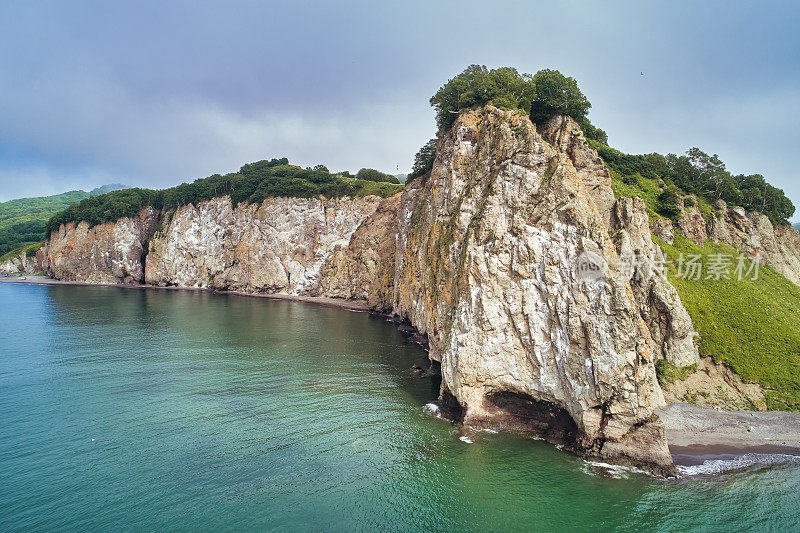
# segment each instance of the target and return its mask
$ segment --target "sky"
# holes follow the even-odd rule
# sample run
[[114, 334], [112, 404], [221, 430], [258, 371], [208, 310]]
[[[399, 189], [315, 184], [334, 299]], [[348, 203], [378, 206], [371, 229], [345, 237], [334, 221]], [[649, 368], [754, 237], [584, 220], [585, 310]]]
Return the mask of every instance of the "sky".
[[608, 132], [610, 145], [629, 153], [682, 153], [694, 146], [719, 155], [733, 173], [760, 173], [787, 193], [800, 210], [800, 179], [796, 160], [800, 137], [800, 6], [795, 2], [629, 2], [428, 0], [423, 2], [295, 1], [27, 2], [12, 0], [0, 4], [0, 201], [118, 183], [159, 188], [238, 169], [243, 163], [283, 156], [304, 167], [322, 163], [334, 171], [369, 167], [392, 173], [409, 171], [416, 150], [435, 134], [434, 112], [427, 102], [440, 86], [469, 65], [513, 66], [528, 74], [551, 67], [576, 79], [592, 104], [591, 121]]

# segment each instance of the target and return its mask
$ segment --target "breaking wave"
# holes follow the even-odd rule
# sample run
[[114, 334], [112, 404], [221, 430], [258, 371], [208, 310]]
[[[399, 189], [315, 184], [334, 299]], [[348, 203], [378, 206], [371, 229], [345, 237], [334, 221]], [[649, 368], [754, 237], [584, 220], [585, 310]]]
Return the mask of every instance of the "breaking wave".
[[677, 468], [680, 474], [687, 477], [698, 476], [716, 475], [728, 472], [732, 472], [748, 470], [756, 470], [783, 465], [800, 465], [800, 456], [780, 454], [756, 454], [752, 453], [731, 458], [709, 459], [698, 465], [682, 466], [678, 464]]

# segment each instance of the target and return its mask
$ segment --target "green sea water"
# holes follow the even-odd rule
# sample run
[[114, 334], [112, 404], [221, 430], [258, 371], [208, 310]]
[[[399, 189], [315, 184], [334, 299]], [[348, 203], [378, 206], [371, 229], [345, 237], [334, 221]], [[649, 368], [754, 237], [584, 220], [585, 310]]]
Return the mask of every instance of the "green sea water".
[[431, 379], [411, 376], [409, 368], [426, 360], [424, 351], [407, 341], [390, 323], [367, 314], [307, 304], [192, 292], [0, 284], [0, 531], [272, 531], [684, 531], [800, 531], [800, 465], [784, 458], [759, 458], [686, 470], [682, 480], [657, 480], [638, 473], [602, 469], [544, 443], [512, 435], [481, 433], [470, 443], [461, 441], [455, 426], [434, 416], [423, 407], [436, 398], [439, 389]]

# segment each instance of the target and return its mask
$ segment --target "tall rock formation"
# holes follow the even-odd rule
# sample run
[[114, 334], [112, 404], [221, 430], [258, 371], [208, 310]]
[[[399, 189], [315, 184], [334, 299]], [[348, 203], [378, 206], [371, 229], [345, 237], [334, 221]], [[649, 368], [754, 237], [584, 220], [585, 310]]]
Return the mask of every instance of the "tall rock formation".
[[648, 216], [640, 199], [614, 199], [608, 171], [573, 120], [557, 116], [540, 131], [524, 115], [489, 107], [461, 113], [450, 131], [441, 134], [432, 172], [407, 185], [402, 193], [390, 198], [269, 198], [257, 205], [232, 205], [228, 196], [160, 213], [148, 209], [138, 217], [90, 228], [85, 224], [62, 226], [46, 247], [46, 269], [56, 278], [100, 282], [146, 282], [150, 284], [358, 299], [411, 323], [429, 340], [430, 359], [441, 364], [443, 404], [468, 427], [497, 426], [536, 432], [565, 443], [578, 453], [671, 474], [674, 470], [661, 423], [653, 410], [665, 402], [654, 371], [654, 361], [662, 357], [679, 366], [698, 362], [692, 324], [673, 287], [656, 267], [662, 254], [650, 237]]
[[141, 283], [144, 279], [144, 261], [149, 242], [159, 221], [159, 211], [152, 208], [144, 208], [137, 217], [121, 219], [113, 223], [105, 223], [92, 227], [86, 222], [62, 224], [59, 230], [52, 232], [49, 241], [36, 253], [42, 270], [55, 279], [92, 283]]
[[[697, 351], [691, 341], [691, 323], [674, 291], [663, 277], [638, 275], [620, 260], [619, 250], [656, 255], [642, 206], [616, 204], [606, 175], [584, 165], [578, 171], [569, 154], [583, 153], [576, 163], [590, 162], [602, 173], [605, 169], [595, 156], [575, 149], [583, 140], [573, 125], [548, 144], [525, 115], [490, 108], [461, 114], [439, 144], [433, 170], [425, 182], [406, 189], [398, 218], [403, 224], [398, 248], [394, 309], [429, 336], [431, 357], [441, 362], [444, 395], [458, 400], [466, 425], [538, 425], [567, 420], [560, 434], [580, 452], [617, 461], [644, 464], [667, 473], [672, 465], [660, 422], [652, 410], [663, 402], [653, 365], [656, 358], [673, 350], [680, 360], [697, 361]], [[582, 257], [599, 258], [600, 276], [585, 278], [577, 269]], [[618, 249], [608, 233], [614, 223], [621, 235]], [[572, 149], [560, 151], [563, 142]], [[659, 334], [656, 340], [648, 326]]]

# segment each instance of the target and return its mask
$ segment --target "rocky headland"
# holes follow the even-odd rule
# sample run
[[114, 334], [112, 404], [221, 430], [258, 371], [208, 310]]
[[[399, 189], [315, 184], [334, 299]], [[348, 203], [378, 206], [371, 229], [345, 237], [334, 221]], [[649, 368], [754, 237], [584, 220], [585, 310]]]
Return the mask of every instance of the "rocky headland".
[[[694, 325], [675, 288], [655, 265], [665, 259], [652, 234], [668, 241], [677, 230], [701, 245], [707, 238], [729, 244], [751, 256], [757, 255], [792, 281], [800, 284], [800, 236], [795, 228], [774, 225], [762, 215], [720, 205], [721, 217], [708, 220], [688, 206], [677, 223], [651, 219], [641, 198], [615, 198], [610, 171], [572, 118], [557, 115], [538, 127], [523, 113], [486, 106], [460, 113], [451, 128], [440, 132], [433, 167], [394, 196], [311, 198], [270, 197], [257, 204], [233, 203], [228, 195], [171, 209], [144, 208], [138, 215], [92, 226], [85, 222], [62, 224], [35, 256], [2, 266], [10, 271], [42, 271], [52, 278], [77, 282], [203, 288], [240, 293], [308, 297], [356, 302], [411, 326], [427, 342], [432, 366], [441, 371], [441, 408], [466, 428], [499, 428], [533, 433], [564, 444], [578, 454], [668, 475], [675, 473], [664, 424], [656, 411], [681, 397], [677, 385], [659, 384], [655, 364], [662, 359], [677, 368], [700, 368], [713, 386], [730, 379], [725, 368], [699, 356]], [[577, 267], [585, 257], [598, 258], [599, 271], [588, 277]], [[757, 394], [742, 383], [742, 396]], [[633, 267], [625, 258], [636, 257]]]

